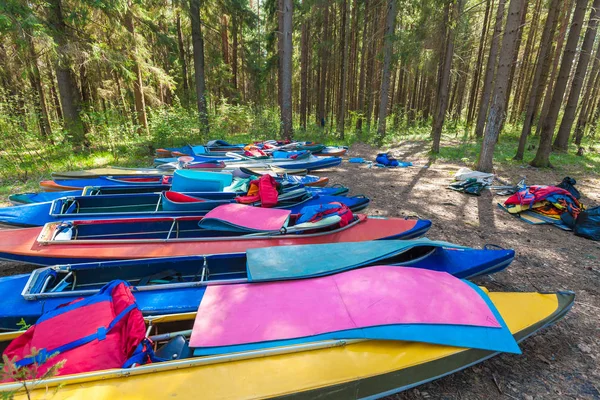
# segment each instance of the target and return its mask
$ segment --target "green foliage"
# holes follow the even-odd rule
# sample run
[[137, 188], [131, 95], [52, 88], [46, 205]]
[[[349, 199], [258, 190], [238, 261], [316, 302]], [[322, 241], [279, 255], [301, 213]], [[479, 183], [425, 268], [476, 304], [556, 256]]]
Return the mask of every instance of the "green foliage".
[[[0, 381], [7, 380], [17, 382], [21, 384], [21, 388], [16, 390], [0, 392], [0, 398], [4, 400], [13, 399], [15, 395], [23, 390], [29, 400], [31, 397], [30, 391], [48, 379], [55, 377], [66, 362], [66, 360], [62, 360], [49, 368], [45, 372], [41, 373], [40, 368], [43, 364], [35, 362], [28, 366], [21, 367], [16, 364], [16, 358], [9, 359], [7, 355], [3, 355], [0, 365]], [[30, 354], [26, 357], [36, 357], [41, 353], [33, 347]], [[57, 355], [53, 354], [45, 358], [44, 363]], [[60, 389], [60, 386], [55, 389]]]

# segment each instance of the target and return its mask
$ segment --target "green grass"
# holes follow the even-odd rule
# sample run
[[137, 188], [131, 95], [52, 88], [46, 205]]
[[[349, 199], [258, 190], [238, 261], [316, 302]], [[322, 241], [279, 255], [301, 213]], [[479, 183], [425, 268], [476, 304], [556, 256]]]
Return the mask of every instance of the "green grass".
[[[153, 154], [156, 148], [202, 143], [209, 139], [219, 138], [238, 143], [275, 138], [279, 136], [278, 111], [274, 109], [252, 110], [248, 107], [222, 104], [217, 108], [218, 118], [211, 114], [211, 132], [208, 138], [203, 138], [198, 128], [196, 111], [175, 106], [169, 109], [149, 110], [149, 136], [136, 134], [132, 125], [118, 116], [100, 116], [92, 113], [86, 116], [91, 128], [89, 135], [90, 149], [76, 149], [69, 145], [60, 129], [55, 129], [54, 145], [39, 140], [35, 133], [23, 131], [17, 121], [12, 121], [5, 116], [0, 116], [0, 129], [7, 133], [0, 140], [0, 144], [4, 150], [0, 152], [0, 196], [4, 197], [11, 193], [37, 190], [39, 180], [49, 179], [51, 172], [110, 166], [145, 167], [152, 165]], [[475, 164], [481, 144], [467, 133], [464, 124], [450, 122], [446, 124], [438, 160], [466, 163], [470, 165]], [[354, 128], [356, 122], [354, 116], [348, 123], [343, 141], [329, 123], [325, 129], [316, 126], [311, 118], [306, 131], [296, 128], [295, 139], [319, 142], [326, 144], [349, 145], [358, 142], [374, 144], [376, 136], [376, 124], [357, 132]], [[577, 149], [573, 145], [566, 154], [552, 153], [551, 162], [555, 168], [584, 173], [600, 173], [600, 156], [599, 145], [587, 138], [583, 145], [585, 152], [583, 157], [575, 155]], [[534, 157], [538, 139], [534, 136], [529, 137], [524, 162], [512, 160], [517, 148], [520, 126], [507, 125], [496, 147], [494, 161], [497, 166], [509, 165], [518, 166], [526, 165]], [[404, 121], [398, 128], [394, 128], [390, 116], [387, 135], [382, 150], [406, 141], [422, 142], [424, 150], [430, 147], [431, 121], [408, 125]]]

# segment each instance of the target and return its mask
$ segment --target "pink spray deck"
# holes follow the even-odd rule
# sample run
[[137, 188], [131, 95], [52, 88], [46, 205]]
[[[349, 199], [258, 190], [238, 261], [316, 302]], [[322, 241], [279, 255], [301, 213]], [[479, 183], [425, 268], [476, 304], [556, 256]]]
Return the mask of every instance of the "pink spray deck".
[[203, 220], [213, 219], [217, 219], [237, 226], [241, 226], [258, 231], [276, 231], [282, 228], [292, 211], [286, 210], [262, 208], [239, 204], [225, 204], [217, 207], [206, 214]]
[[223, 346], [312, 336], [325, 333], [351, 329], [394, 324], [438, 324], [495, 327], [501, 326], [485, 302], [478, 293], [464, 282], [446, 273], [412, 268], [402, 268], [386, 266], [375, 266], [318, 278], [270, 283], [209, 286], [199, 307], [190, 342], [190, 347], [204, 347]]

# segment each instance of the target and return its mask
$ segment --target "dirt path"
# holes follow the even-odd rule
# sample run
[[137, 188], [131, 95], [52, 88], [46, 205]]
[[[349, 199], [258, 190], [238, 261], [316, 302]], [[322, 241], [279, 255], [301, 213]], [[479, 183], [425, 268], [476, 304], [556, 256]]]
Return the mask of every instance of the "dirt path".
[[[345, 162], [335, 170], [321, 173], [331, 178], [332, 183], [339, 183], [351, 187], [351, 194], [365, 194], [373, 200], [368, 213], [393, 217], [402, 216], [417, 216], [434, 221], [429, 237], [475, 247], [490, 243], [517, 250], [517, 258], [505, 272], [476, 280], [480, 284], [497, 291], [554, 291], [563, 289], [576, 291], [576, 303], [566, 319], [522, 342], [523, 355], [502, 355], [460, 372], [388, 399], [565, 399], [600, 399], [600, 243], [587, 240], [549, 226], [533, 226], [520, 221], [497, 208], [496, 203], [505, 199], [486, 192], [480, 197], [473, 197], [445, 189], [454, 174], [462, 165], [442, 162], [430, 163], [426, 154], [427, 146], [424, 142], [408, 142], [394, 150], [398, 158], [412, 162], [417, 166], [403, 169], [379, 169]], [[508, 166], [497, 171], [498, 175], [506, 181], [516, 182], [525, 174], [528, 184], [557, 184], [569, 171], [543, 171]], [[572, 176], [578, 180], [577, 186], [584, 196], [584, 204], [600, 204], [600, 177]], [[13, 263], [0, 263], [0, 275], [9, 275], [29, 271], [34, 268]], [[354, 145], [350, 156], [374, 160], [377, 150], [364, 145]]]
[[[440, 162], [430, 163], [425, 152], [428, 148], [423, 142], [416, 142], [393, 148], [393, 153], [400, 159], [414, 162], [415, 167], [400, 169], [369, 168], [365, 165], [345, 163], [334, 171], [324, 173], [335, 183], [341, 183], [351, 188], [351, 194], [365, 194], [373, 200], [368, 213], [392, 217], [415, 216], [432, 220], [433, 226], [427, 237], [475, 247], [490, 243], [517, 250], [517, 258], [507, 270], [489, 277], [477, 279], [476, 283], [497, 291], [544, 291], [571, 290], [577, 293], [576, 303], [566, 319], [521, 343], [523, 355], [501, 355], [466, 370], [390, 398], [405, 399], [431, 398], [436, 399], [540, 399], [557, 398], [600, 399], [600, 243], [584, 239], [550, 226], [534, 226], [521, 221], [499, 209], [496, 204], [505, 199], [485, 191], [481, 197], [474, 197], [445, 189], [455, 172], [464, 165]], [[495, 172], [504, 180], [516, 182], [525, 174], [528, 184], [557, 184], [568, 172], [548, 171], [510, 167]], [[578, 180], [577, 188], [582, 192], [584, 204], [600, 204], [600, 181], [599, 177], [572, 176]], [[377, 150], [365, 145], [355, 145], [350, 156], [374, 160]]]

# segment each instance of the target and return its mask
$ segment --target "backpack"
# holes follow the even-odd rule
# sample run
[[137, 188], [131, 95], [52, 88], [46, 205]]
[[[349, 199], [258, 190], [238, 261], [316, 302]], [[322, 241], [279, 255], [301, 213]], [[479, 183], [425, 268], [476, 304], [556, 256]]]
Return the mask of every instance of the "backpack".
[[338, 215], [342, 218], [338, 227], [345, 227], [354, 220], [354, 216], [351, 210], [344, 204], [337, 202], [331, 202], [331, 203], [312, 206], [307, 206], [301, 209], [296, 224], [297, 225], [308, 222], [315, 222], [327, 217], [334, 215]]
[[[40, 377], [53, 366], [65, 359], [64, 365], [58, 371], [58, 375], [71, 374], [131, 366], [132, 362], [143, 363], [154, 359], [151, 344], [145, 337], [145, 325], [142, 314], [137, 305], [127, 282], [118, 280], [109, 283], [93, 296], [74, 300], [42, 315], [35, 324], [20, 336], [13, 340], [2, 354], [15, 361], [16, 367], [26, 367], [37, 364], [32, 370]], [[32, 354], [34, 347], [39, 353]]]
[[575, 221], [575, 224], [573, 228], [575, 235], [579, 236], [584, 237], [591, 240], [600, 241], [600, 207], [595, 207], [584, 211], [581, 211]]

